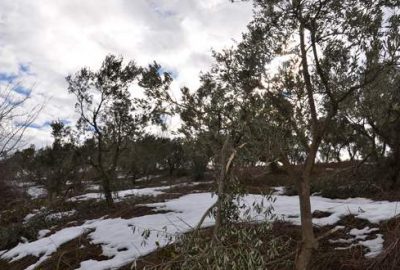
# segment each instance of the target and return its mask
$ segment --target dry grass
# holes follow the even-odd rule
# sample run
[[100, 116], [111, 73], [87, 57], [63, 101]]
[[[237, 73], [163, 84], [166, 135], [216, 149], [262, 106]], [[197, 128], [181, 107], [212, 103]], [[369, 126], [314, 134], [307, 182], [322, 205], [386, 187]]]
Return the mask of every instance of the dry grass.
[[370, 265], [368, 269], [391, 270], [400, 269], [400, 218], [397, 217], [381, 224], [379, 229], [383, 232], [385, 241], [384, 244], [384, 252], [374, 259]]
[[[380, 225], [380, 233], [384, 234], [384, 252], [376, 258], [368, 259], [364, 257], [366, 251], [364, 247], [358, 246], [343, 250], [334, 249], [341, 245], [329, 243], [329, 239], [346, 238], [351, 228], [377, 227], [365, 220], [358, 219], [350, 215], [345, 217], [335, 225], [315, 228], [316, 237], [323, 237], [337, 225], [345, 225], [346, 229], [336, 231], [326, 237], [321, 238], [319, 242], [319, 249], [315, 251], [312, 259], [311, 266], [311, 270], [396, 270], [400, 269], [400, 218], [393, 219]], [[290, 244], [285, 253], [272, 262], [269, 269], [293, 269], [293, 263], [296, 249], [301, 239], [299, 226], [284, 222], [274, 222], [271, 233], [275, 237], [284, 237]], [[164, 269], [168, 262], [179, 256], [176, 252], [174, 245], [159, 249], [152, 253], [137, 260], [135, 269]], [[212, 232], [212, 228], [202, 230], [202, 237], [206, 238], [211, 236]], [[132, 263], [120, 269], [126, 270], [131, 269]], [[268, 241], [268, 235], [259, 236], [264, 241]]]
[[[384, 236], [384, 252], [376, 258], [367, 260], [364, 256], [365, 250], [361, 245], [345, 250], [334, 250], [338, 245], [329, 243], [329, 239], [344, 238], [351, 228], [377, 227], [366, 221], [358, 219], [348, 215], [335, 225], [345, 225], [347, 229], [336, 232], [321, 240], [319, 249], [314, 254], [312, 261], [312, 270], [316, 269], [327, 270], [352, 269], [357, 270], [366, 269], [389, 270], [400, 269], [400, 218], [393, 219], [380, 225], [380, 231]], [[364, 189], [359, 187], [367, 184], [366, 180], [369, 169], [354, 171], [355, 163], [345, 163], [317, 164], [314, 173], [313, 192], [320, 191], [333, 198], [342, 198], [358, 196], [367, 197], [375, 199], [400, 200], [400, 190], [389, 190], [379, 183]], [[137, 205], [155, 202], [160, 202], [176, 198], [194, 191], [203, 192], [213, 191], [213, 184], [202, 184], [194, 186], [183, 185], [167, 191], [168, 193], [155, 197], [128, 198], [121, 202], [116, 203], [114, 208], [108, 208], [103, 201], [69, 202], [57, 201], [47, 206], [56, 211], [67, 211], [75, 208], [78, 212], [73, 218], [64, 220], [56, 226], [54, 230], [58, 230], [74, 219], [76, 224], [82, 223], [84, 220], [98, 218], [102, 216], [129, 218], [146, 215], [153, 213], [151, 208]], [[40, 269], [76, 269], [81, 261], [89, 259], [101, 260], [106, 258], [101, 255], [101, 246], [90, 245], [86, 235], [63, 245]], [[238, 169], [239, 179], [250, 193], [268, 193], [273, 186], [292, 186], [293, 182], [286, 173], [280, 170], [267, 174], [264, 167]], [[295, 250], [300, 240], [299, 227], [283, 222], [275, 222], [271, 234], [275, 237], [285, 237], [290, 243], [288, 250], [281, 258], [281, 262], [293, 262]], [[2, 217], [0, 226], [11, 226], [22, 222], [23, 217], [34, 208], [38, 208], [48, 202], [38, 200], [28, 204], [22, 201], [9, 203], [7, 208], [21, 209], [10, 212]], [[137, 260], [137, 269], [150, 268], [156, 269], [178, 255], [173, 245], [162, 249]], [[164, 176], [149, 181], [137, 182], [135, 188], [153, 187], [190, 182], [185, 176], [180, 178]], [[29, 256], [12, 264], [0, 260], [0, 269], [24, 269], [29, 265], [37, 261], [36, 257]], [[277, 262], [272, 262], [270, 269], [293, 269], [280, 262], [278, 257]], [[327, 226], [322, 228], [316, 228], [316, 235], [320, 237], [335, 226]], [[324, 217], [330, 213], [315, 212], [313, 217]], [[203, 231], [205, 238], [211, 229]], [[131, 264], [121, 269], [131, 269]], [[267, 241], [268, 237], [263, 235], [262, 239]], [[206, 181], [213, 180], [209, 177]], [[126, 183], [127, 188], [130, 183]], [[337, 187], [346, 187], [343, 189]]]

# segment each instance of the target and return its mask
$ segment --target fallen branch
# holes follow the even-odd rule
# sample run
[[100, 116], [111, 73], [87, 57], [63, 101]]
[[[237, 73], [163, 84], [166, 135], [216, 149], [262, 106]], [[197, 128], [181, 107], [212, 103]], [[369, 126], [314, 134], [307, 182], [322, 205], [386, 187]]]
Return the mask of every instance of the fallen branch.
[[344, 228], [338, 226], [326, 232], [317, 238], [318, 241], [329, 236], [330, 235], [338, 231], [339, 230], [343, 229]]
[[197, 226], [196, 227], [195, 231], [198, 231], [203, 223], [206, 217], [211, 213], [212, 209], [216, 207], [218, 202], [218, 201], [216, 202], [211, 206], [207, 209], [201, 218]]

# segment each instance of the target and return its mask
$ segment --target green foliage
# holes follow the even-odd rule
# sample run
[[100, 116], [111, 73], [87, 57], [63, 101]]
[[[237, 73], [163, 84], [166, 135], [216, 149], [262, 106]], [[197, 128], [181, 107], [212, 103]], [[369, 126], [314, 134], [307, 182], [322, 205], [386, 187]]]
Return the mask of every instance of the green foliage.
[[[0, 250], [9, 249], [15, 247], [18, 243], [26, 241], [32, 241], [37, 240], [38, 232], [43, 229], [47, 229], [53, 226], [64, 222], [62, 220], [50, 219], [45, 218], [50, 212], [47, 210], [41, 209], [40, 213], [38, 213], [33, 217], [26, 222], [12, 222], [12, 220], [7, 224], [3, 224], [0, 228]], [[13, 216], [14, 215], [19, 214], [14, 212]], [[20, 209], [23, 211], [24, 209]]]
[[[170, 269], [262, 269], [266, 269], [270, 266], [270, 262], [280, 258], [287, 250], [287, 244], [283, 239], [272, 236], [270, 226], [265, 223], [255, 225], [243, 224], [237, 224], [226, 227], [221, 231], [219, 240], [210, 239], [210, 236], [204, 236], [202, 231], [197, 237], [190, 234], [182, 238], [180, 243], [176, 247], [176, 253], [185, 258], [182, 263], [171, 263]], [[286, 260], [282, 260], [276, 264], [289, 267], [290, 263]]]
[[199, 136], [195, 139], [188, 139], [184, 141], [183, 146], [185, 162], [186, 166], [194, 180], [200, 180], [204, 179], [208, 164], [213, 154], [211, 150], [208, 145], [205, 145], [203, 139], [202, 141], [202, 136]]
[[128, 149], [123, 153], [120, 164], [120, 168], [130, 177], [135, 178], [138, 176], [148, 176], [166, 170], [171, 177], [178, 170], [184, 167], [184, 157], [182, 141], [179, 139], [172, 139], [164, 137], [157, 137], [153, 135], [144, 135], [144, 136], [133, 141], [133, 140], [129, 142]]
[[77, 101], [75, 106], [80, 115], [77, 125], [78, 130], [82, 133], [88, 135], [95, 143], [96, 150], [90, 160], [91, 164], [102, 178], [103, 189], [108, 204], [112, 204], [111, 187], [111, 182], [116, 176], [116, 171], [121, 153], [126, 149], [128, 142], [142, 131], [143, 125], [147, 120], [148, 108], [148, 104], [143, 100], [136, 98], [132, 99], [128, 88], [141, 79], [145, 80], [145, 73], [142, 75], [142, 68], [138, 67], [133, 61], [124, 66], [122, 58], [109, 55], [105, 59], [101, 67], [98, 71], [92, 71], [85, 67], [73, 75], [69, 75], [66, 79], [68, 83], [68, 91], [75, 95]]
[[[196, 231], [183, 235], [176, 239], [177, 243], [172, 248], [168, 248], [166, 252], [169, 259], [161, 265], [154, 267], [154, 269], [262, 269], [266, 269], [272, 266], [290, 267], [290, 261], [284, 256], [288, 250], [289, 246], [289, 242], [284, 238], [273, 236], [271, 228], [272, 224], [266, 221], [269, 218], [273, 218], [272, 208], [263, 204], [266, 202], [271, 203], [271, 198], [267, 195], [264, 201], [250, 205], [243, 205], [238, 197], [236, 202], [236, 206], [231, 205], [230, 222], [225, 224], [219, 231], [217, 238], [211, 234], [211, 230], [207, 229]], [[258, 213], [261, 218], [262, 222], [255, 222], [251, 214]], [[241, 216], [237, 214], [238, 206], [243, 211]]]

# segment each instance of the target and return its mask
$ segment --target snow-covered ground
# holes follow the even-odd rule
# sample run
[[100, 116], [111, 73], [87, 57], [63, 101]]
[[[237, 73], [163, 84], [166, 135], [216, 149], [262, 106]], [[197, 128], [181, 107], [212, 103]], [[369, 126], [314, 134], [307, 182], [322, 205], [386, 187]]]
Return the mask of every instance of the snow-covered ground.
[[63, 218], [72, 216], [76, 214], [77, 212], [74, 208], [73, 210], [61, 212], [52, 213], [47, 215], [46, 217], [46, 221], [58, 220]]
[[31, 186], [26, 189], [28, 190], [26, 190], [29, 196], [34, 199], [41, 198], [43, 198], [47, 196], [47, 191], [44, 187], [35, 185], [36, 186]]
[[27, 194], [33, 199], [42, 198], [47, 196], [47, 190], [41, 185], [36, 184], [38, 183], [26, 181], [22, 182], [14, 181], [14, 185], [21, 188], [26, 191]]
[[139, 182], [152, 180], [158, 178], [162, 176], [160, 175], [148, 175], [150, 176], [146, 176], [136, 179], [135, 178], [135, 182]]
[[[166, 190], [177, 187], [184, 186], [194, 186], [202, 184], [209, 184], [212, 182], [192, 182], [190, 183], [183, 183], [171, 185], [155, 187], [145, 188], [139, 188], [123, 190], [118, 191], [113, 193], [113, 197], [115, 201], [119, 201], [127, 197], [132, 196], [157, 196], [163, 194]], [[94, 199], [97, 200], [104, 199], [104, 193], [100, 192], [93, 192], [80, 195], [69, 198], [70, 201], [81, 201]]]
[[[118, 201], [119, 200], [129, 196], [157, 196], [164, 193], [162, 190], [165, 190], [170, 188], [170, 186], [163, 186], [161, 187], [148, 188], [134, 189], [123, 190], [116, 192], [114, 192], [113, 195], [114, 199]], [[104, 199], [104, 193], [98, 192], [91, 192], [93, 193], [88, 193], [81, 195], [69, 198], [70, 201], [81, 201], [93, 199], [97, 200]]]
[[[83, 225], [65, 228], [50, 235], [45, 236], [47, 232], [43, 232], [39, 240], [28, 243], [21, 243], [13, 249], [0, 252], [2, 259], [15, 261], [29, 255], [38, 256], [40, 260], [26, 269], [33, 269], [50, 256], [63, 244], [90, 231], [88, 235], [91, 243], [100, 245], [105, 256], [110, 258], [107, 260], [97, 261], [93, 259], [81, 262], [80, 269], [113, 269], [127, 264], [142, 256], [154, 251], [159, 246], [165, 246], [177, 235], [191, 230], [195, 227], [204, 213], [215, 201], [216, 197], [209, 193], [198, 193], [187, 195], [161, 203], [147, 204], [160, 210], [167, 210], [172, 212], [154, 214], [127, 219], [120, 218], [98, 219], [86, 221]], [[355, 198], [343, 200], [329, 199], [318, 196], [312, 196], [311, 201], [314, 210], [332, 213], [327, 217], [312, 219], [316, 226], [332, 225], [339, 221], [342, 217], [351, 214], [360, 219], [365, 219], [375, 224], [397, 215], [398, 202], [376, 201], [360, 198]], [[300, 224], [298, 196], [273, 195], [274, 203], [273, 203], [275, 218], [280, 218], [296, 224]], [[384, 239], [381, 234], [377, 234], [375, 239], [367, 240], [365, 235], [377, 232], [373, 227], [349, 231], [349, 237], [358, 240], [358, 244], [362, 245], [368, 249], [366, 256], [371, 257], [378, 255], [382, 251]], [[260, 195], [246, 195], [240, 203], [251, 206], [255, 202], [267, 201]], [[253, 209], [250, 213], [254, 221], [266, 218]], [[210, 226], [215, 222], [211, 217], [207, 217], [202, 226]], [[141, 235], [148, 230], [152, 232], [146, 241]], [[354, 245], [353, 241], [347, 243]]]
[[23, 220], [24, 223], [26, 223], [30, 221], [31, 219], [39, 214], [44, 212], [46, 209], [46, 207], [43, 207], [39, 209], [34, 209], [32, 212], [32, 213], [27, 214]]

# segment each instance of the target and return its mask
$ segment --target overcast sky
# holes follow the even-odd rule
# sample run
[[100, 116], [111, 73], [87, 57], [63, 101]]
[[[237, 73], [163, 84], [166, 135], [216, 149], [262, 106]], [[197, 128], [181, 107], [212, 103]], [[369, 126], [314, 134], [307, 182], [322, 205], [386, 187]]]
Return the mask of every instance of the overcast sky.
[[251, 2], [232, 3], [228, 0], [43, 0], [0, 0], [0, 84], [4, 84], [11, 80], [24, 83], [18, 92], [23, 95], [32, 87], [30, 105], [46, 102], [45, 108], [28, 131], [25, 139], [27, 144], [33, 143], [40, 147], [51, 142], [48, 122], [59, 119], [73, 125], [77, 115], [74, 109], [74, 97], [67, 92], [66, 87], [65, 76], [76, 71], [83, 66], [88, 66], [94, 69], [98, 68], [105, 56], [110, 53], [122, 56], [128, 60], [133, 59], [143, 66], [155, 60], [176, 76], [173, 87], [177, 89], [184, 85], [194, 88], [198, 85], [198, 75], [201, 70], [207, 70], [211, 62], [211, 48], [218, 50], [231, 45], [238, 39], [252, 17]]

